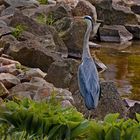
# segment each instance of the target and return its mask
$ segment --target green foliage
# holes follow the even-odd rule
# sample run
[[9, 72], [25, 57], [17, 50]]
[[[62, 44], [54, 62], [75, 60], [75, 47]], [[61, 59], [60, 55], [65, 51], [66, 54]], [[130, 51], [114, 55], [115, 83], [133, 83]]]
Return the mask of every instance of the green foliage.
[[55, 20], [52, 14], [50, 14], [47, 16], [46, 23], [48, 25], [52, 25], [55, 21]]
[[48, 4], [48, 0], [38, 0], [40, 4]]
[[36, 20], [37, 22], [42, 24], [46, 24], [46, 16], [42, 13], [40, 14], [36, 17]]
[[19, 39], [22, 33], [26, 28], [24, 25], [18, 24], [20, 25], [17, 25], [12, 33], [12, 34], [15, 38]]
[[47, 17], [45, 14], [41, 13], [36, 17], [36, 21], [39, 23], [43, 24], [52, 25], [55, 21], [55, 20], [52, 14], [49, 14]]
[[9, 139], [18, 140], [113, 140], [139, 140], [140, 136], [140, 114], [136, 114], [137, 119], [138, 121], [130, 119], [126, 120], [122, 119], [119, 119], [119, 113], [113, 114], [108, 114], [104, 119], [104, 121], [89, 120], [85, 119], [81, 113], [77, 112], [74, 107], [66, 108], [62, 108], [60, 104], [55, 99], [55, 93], [54, 93], [49, 101], [37, 102], [27, 99], [18, 102], [10, 101], [3, 104], [0, 109], [0, 139], [4, 140], [11, 140]]

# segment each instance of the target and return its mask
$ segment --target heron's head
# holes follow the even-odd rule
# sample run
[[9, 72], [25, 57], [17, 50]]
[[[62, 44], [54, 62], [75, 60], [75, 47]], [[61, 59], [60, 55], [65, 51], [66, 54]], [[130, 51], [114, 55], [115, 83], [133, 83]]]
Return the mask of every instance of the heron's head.
[[84, 16], [84, 19], [88, 26], [92, 26], [91, 27], [93, 31], [94, 25], [94, 23], [92, 18], [90, 17], [92, 16]]

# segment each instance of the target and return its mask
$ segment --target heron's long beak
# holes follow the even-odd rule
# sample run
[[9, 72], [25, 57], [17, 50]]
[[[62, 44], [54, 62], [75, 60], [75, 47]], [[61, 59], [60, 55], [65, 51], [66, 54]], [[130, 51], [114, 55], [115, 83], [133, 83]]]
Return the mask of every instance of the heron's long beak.
[[97, 19], [96, 22], [99, 23], [103, 23], [105, 21]]

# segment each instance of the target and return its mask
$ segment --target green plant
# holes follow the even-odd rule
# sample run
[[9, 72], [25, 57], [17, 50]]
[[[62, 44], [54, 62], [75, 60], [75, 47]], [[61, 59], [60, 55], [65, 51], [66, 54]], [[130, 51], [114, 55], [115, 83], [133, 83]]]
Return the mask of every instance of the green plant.
[[48, 0], [38, 0], [40, 4], [48, 4]]
[[40, 14], [36, 17], [36, 21], [39, 23], [44, 24], [46, 24], [46, 16], [45, 15], [41, 13], [42, 14]]
[[48, 25], [52, 25], [55, 21], [55, 20], [52, 14], [50, 14], [47, 16], [46, 23]]
[[37, 102], [28, 99], [24, 99], [18, 102], [10, 101], [5, 103], [1, 106], [0, 113], [0, 127], [1, 133], [0, 138], [7, 138], [4, 140], [10, 140], [10, 138], [16, 139], [16, 137], [21, 138], [16, 140], [37, 140], [41, 139], [41, 140], [45, 139], [50, 140], [139, 140], [140, 136], [140, 114], [136, 114], [137, 120], [128, 119], [128, 120], [123, 119], [119, 119], [119, 113], [113, 114], [108, 114], [104, 119], [104, 121], [89, 120], [85, 119], [81, 113], [77, 112], [74, 107], [66, 108], [62, 108], [60, 103], [55, 99], [55, 93], [54, 93], [49, 101]]
[[80, 124], [81, 121], [84, 120], [83, 115], [78, 112], [77, 112], [75, 108], [61, 108], [60, 104], [54, 100], [53, 96], [50, 101], [46, 102], [40, 102], [42, 103], [32, 101], [27, 99], [25, 99], [22, 101], [18, 103], [12, 102], [14, 101], [7, 102], [5, 108], [1, 108], [1, 114], [0, 112], [1, 120], [1, 121], [8, 124], [12, 126], [10, 131], [19, 131], [17, 132], [25, 131], [30, 135], [38, 136], [39, 137], [43, 135], [44, 138], [47, 135], [50, 140], [54, 139], [58, 137], [60, 138], [65, 137], [65, 133], [70, 134], [68, 132], [74, 127]]
[[18, 24], [12, 32], [12, 34], [15, 38], [19, 39], [22, 33], [26, 28], [24, 25], [19, 24], [19, 26]]

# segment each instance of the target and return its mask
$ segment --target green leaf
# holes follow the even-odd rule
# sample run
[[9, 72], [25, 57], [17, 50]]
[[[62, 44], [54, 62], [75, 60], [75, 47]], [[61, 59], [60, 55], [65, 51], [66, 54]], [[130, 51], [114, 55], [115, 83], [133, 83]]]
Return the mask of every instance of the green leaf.
[[82, 122], [75, 128], [71, 131], [71, 138], [82, 137], [87, 136], [90, 130], [89, 127], [90, 129], [90, 122], [87, 120], [85, 120]]
[[92, 121], [91, 125], [91, 129], [90, 127], [91, 131], [87, 139], [88, 140], [104, 140], [105, 133], [103, 127], [100, 123], [93, 121]]
[[121, 132], [120, 129], [116, 128], [118, 127], [112, 126], [105, 136], [105, 140], [113, 140], [111, 139], [116, 140], [120, 140], [121, 136]]
[[54, 125], [50, 131], [49, 130], [48, 136], [48, 140], [55, 140], [56, 136], [57, 136], [58, 132], [61, 128], [62, 125], [60, 124], [58, 125]]
[[108, 114], [106, 117], [105, 115], [104, 122], [112, 124], [116, 122], [119, 116], [119, 113], [114, 113], [116, 114]]
[[140, 124], [140, 114], [136, 113], [136, 118], [139, 122]]

